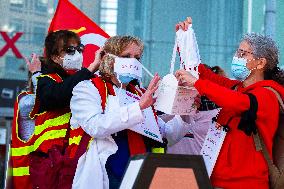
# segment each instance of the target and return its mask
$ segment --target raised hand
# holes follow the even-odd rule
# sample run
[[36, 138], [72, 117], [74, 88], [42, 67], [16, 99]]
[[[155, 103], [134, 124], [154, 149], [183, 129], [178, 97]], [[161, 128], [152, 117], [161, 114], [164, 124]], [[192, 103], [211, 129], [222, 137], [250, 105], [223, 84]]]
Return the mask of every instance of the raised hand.
[[198, 79], [191, 74], [185, 70], [183, 69], [179, 69], [181, 70], [176, 71], [175, 75], [176, 77], [179, 81], [179, 85], [187, 86], [189, 87], [193, 87], [195, 83], [197, 80]]
[[139, 103], [140, 109], [142, 110], [147, 108], [154, 104], [155, 100], [157, 99], [153, 97], [154, 92], [158, 89], [158, 83], [160, 79], [160, 76], [156, 73], [154, 77], [151, 81], [147, 89], [143, 95], [141, 97]]
[[29, 71], [32, 73], [39, 71], [41, 71], [41, 61], [39, 60], [39, 56], [34, 53], [30, 56], [32, 57], [31, 61], [26, 57], [24, 57], [24, 59], [27, 65]]
[[99, 68], [101, 61], [101, 60], [104, 55], [103, 47], [100, 48], [100, 49], [96, 51], [95, 58], [94, 62], [90, 64], [88, 68], [87, 69], [92, 72], [96, 72]]
[[181, 27], [182, 30], [187, 31], [189, 25], [192, 24], [192, 20], [191, 17], [187, 17], [185, 21], [181, 22], [177, 23], [179, 24], [176, 24], [175, 28], [177, 32]]

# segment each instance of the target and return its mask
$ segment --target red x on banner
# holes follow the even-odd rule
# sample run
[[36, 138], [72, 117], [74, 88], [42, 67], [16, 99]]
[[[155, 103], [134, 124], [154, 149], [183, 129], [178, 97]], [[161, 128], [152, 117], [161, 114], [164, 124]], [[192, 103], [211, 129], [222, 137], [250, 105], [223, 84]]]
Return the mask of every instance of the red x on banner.
[[9, 49], [9, 47], [18, 59], [23, 58], [23, 57], [15, 45], [16, 41], [21, 37], [23, 33], [21, 32], [17, 32], [11, 39], [8, 35], [7, 32], [0, 31], [0, 33], [3, 38], [6, 42], [6, 44], [0, 51], [0, 57], [4, 56]]

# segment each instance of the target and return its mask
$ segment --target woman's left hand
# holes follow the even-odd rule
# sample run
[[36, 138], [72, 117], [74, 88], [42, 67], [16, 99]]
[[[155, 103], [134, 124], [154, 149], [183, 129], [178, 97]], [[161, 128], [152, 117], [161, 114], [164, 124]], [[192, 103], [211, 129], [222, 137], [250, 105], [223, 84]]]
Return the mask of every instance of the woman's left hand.
[[141, 110], [145, 109], [149, 107], [155, 103], [156, 98], [153, 97], [153, 95], [158, 88], [159, 84], [160, 76], [156, 73], [154, 77], [151, 81], [147, 89], [143, 95], [142, 95], [140, 99], [139, 104]]
[[31, 55], [32, 59], [31, 61], [26, 57], [24, 57], [26, 63], [29, 71], [33, 74], [34, 72], [41, 71], [41, 61], [39, 60], [39, 56], [34, 53]]
[[102, 47], [96, 51], [95, 56], [95, 61], [94, 59], [93, 63], [91, 63], [87, 69], [91, 72], [93, 72], [93, 73], [97, 71], [99, 68], [101, 61], [101, 60], [104, 55], [103, 47]]
[[175, 75], [176, 77], [179, 81], [179, 85], [191, 87], [193, 87], [195, 83], [197, 80], [197, 78], [196, 78], [190, 73], [185, 70], [181, 69], [177, 71], [176, 71]]

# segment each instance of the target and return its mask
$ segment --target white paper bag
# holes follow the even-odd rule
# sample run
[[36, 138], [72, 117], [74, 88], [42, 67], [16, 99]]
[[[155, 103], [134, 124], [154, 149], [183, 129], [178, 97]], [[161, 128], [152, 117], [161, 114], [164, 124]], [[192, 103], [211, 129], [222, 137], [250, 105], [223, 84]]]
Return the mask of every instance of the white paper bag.
[[154, 105], [155, 109], [163, 112], [167, 114], [176, 115], [187, 115], [194, 114], [196, 110], [194, 103], [194, 100], [198, 93], [196, 89], [194, 88], [187, 88], [179, 86], [178, 87], [178, 82], [176, 78], [173, 74], [169, 74], [165, 76], [164, 77], [160, 83], [159, 86], [157, 93], [157, 99]]
[[156, 110], [162, 111], [167, 114], [178, 115], [187, 115], [194, 114], [196, 109], [194, 105], [194, 99], [198, 93], [195, 88], [187, 88], [178, 86], [178, 81], [174, 75], [173, 75], [176, 56], [177, 46], [179, 49], [180, 57], [181, 61], [180, 65], [181, 69], [184, 69], [188, 71], [198, 79], [198, 67], [201, 61], [200, 60], [199, 52], [194, 32], [190, 25], [188, 31], [178, 30], [176, 33], [175, 45], [174, 45], [171, 63], [170, 74], [166, 75], [162, 80], [159, 85], [157, 92], [157, 99], [154, 105]]

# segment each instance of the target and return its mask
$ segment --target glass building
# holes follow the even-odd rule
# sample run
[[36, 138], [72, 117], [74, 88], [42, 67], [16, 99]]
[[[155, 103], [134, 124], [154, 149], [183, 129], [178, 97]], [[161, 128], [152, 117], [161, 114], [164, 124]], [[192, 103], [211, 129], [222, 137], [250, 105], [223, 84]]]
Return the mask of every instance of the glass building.
[[[193, 27], [196, 35], [202, 62], [212, 66], [218, 65], [224, 69], [230, 76], [230, 63], [239, 41], [242, 35], [243, 1], [235, 1], [219, 0], [217, 1], [203, 0], [196, 1], [192, 0], [182, 0], [178, 1], [170, 0], [157, 0], [153, 1], [149, 0], [120, 0], [118, 6], [118, 34], [130, 34], [138, 36], [145, 42], [145, 51], [143, 57], [143, 63], [152, 73], [157, 72], [162, 75], [169, 73], [172, 50], [174, 45], [175, 29], [175, 23], [185, 20], [186, 16], [191, 16], [193, 20]], [[146, 76], [144, 82], [147, 83], [150, 78]], [[176, 65], [180, 62], [176, 60]]]
[[[244, 4], [243, 27], [243, 33], [253, 32], [258, 33], [264, 34], [265, 32], [265, 14], [266, 0], [244, 0]], [[275, 37], [274, 39], [277, 43], [278, 47], [280, 51], [280, 66], [283, 70], [284, 68], [284, 42], [283, 44], [284, 38], [284, 16], [283, 12], [284, 8], [284, 1], [280, 0], [272, 0], [276, 2], [276, 6], [275, 13], [276, 17], [275, 30]], [[251, 2], [251, 14], [248, 14], [250, 9], [249, 2]]]

